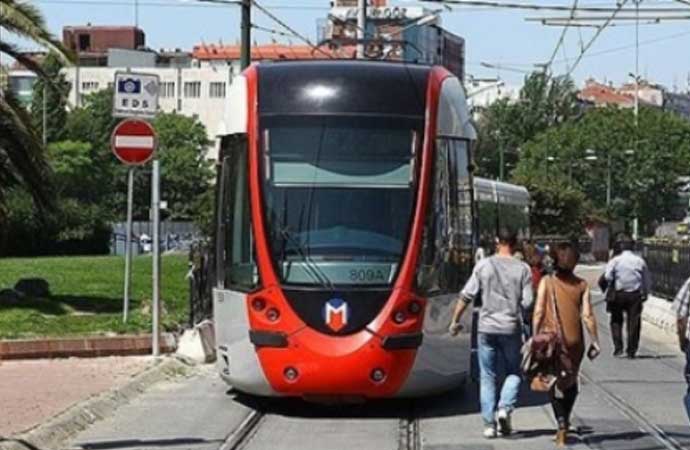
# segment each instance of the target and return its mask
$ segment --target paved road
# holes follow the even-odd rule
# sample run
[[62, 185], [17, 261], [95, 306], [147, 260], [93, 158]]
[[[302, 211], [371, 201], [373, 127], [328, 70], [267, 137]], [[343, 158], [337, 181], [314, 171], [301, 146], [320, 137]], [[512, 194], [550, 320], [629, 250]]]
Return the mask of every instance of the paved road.
[[[442, 396], [415, 402], [395, 401], [344, 407], [314, 406], [297, 400], [274, 400], [266, 402], [234, 394], [217, 378], [211, 367], [206, 367], [190, 378], [157, 386], [115, 413], [113, 417], [97, 424], [71, 442], [71, 448], [100, 450], [121, 449], [131, 450], [172, 448], [187, 449], [292, 449], [403, 450], [412, 449], [435, 450], [494, 450], [515, 449], [536, 450], [553, 449], [554, 424], [548, 402], [544, 396], [525, 391], [522, 400], [523, 405], [515, 415], [514, 424], [517, 431], [511, 438], [488, 441], [481, 438], [481, 422], [478, 416], [476, 386], [471, 384], [461, 390]], [[585, 363], [581, 395], [576, 406], [574, 425], [579, 428], [579, 437], [570, 442], [573, 449], [602, 449], [639, 450], [690, 449], [690, 428], [680, 400], [686, 388], [682, 376], [682, 360], [673, 347], [658, 344], [645, 338], [639, 360], [616, 359], [612, 358], [605, 312], [599, 295], [597, 310], [602, 330], [603, 356], [593, 364]], [[245, 434], [233, 434], [238, 430], [251, 430]]]

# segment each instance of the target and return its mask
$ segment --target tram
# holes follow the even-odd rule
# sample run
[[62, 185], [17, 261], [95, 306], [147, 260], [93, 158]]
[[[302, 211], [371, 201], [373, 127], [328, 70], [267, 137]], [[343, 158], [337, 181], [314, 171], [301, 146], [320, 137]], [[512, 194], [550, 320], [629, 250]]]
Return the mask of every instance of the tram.
[[476, 205], [471, 172], [471, 149], [475, 136], [461, 82], [444, 68], [383, 62], [337, 60], [263, 63], [250, 66], [231, 86], [226, 115], [220, 131], [214, 312], [218, 365], [221, 377], [239, 391], [262, 396], [297, 396], [309, 399], [348, 399], [423, 396], [461, 385], [470, 372], [472, 318], [467, 315], [461, 335], [452, 338], [447, 331], [455, 301], [472, 268], [477, 241]]

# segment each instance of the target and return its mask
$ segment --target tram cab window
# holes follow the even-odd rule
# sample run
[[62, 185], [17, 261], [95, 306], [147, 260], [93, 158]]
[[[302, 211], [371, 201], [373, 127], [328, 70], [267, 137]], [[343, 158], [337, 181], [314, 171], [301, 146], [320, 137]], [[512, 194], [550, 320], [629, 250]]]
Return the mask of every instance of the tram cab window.
[[472, 264], [472, 207], [469, 168], [468, 140], [442, 137], [437, 140], [436, 147], [431, 202], [428, 208], [423, 239], [423, 245], [418, 278], [418, 287], [423, 294], [428, 296], [456, 293], [461, 289]]
[[229, 136], [224, 138], [222, 143], [224, 151], [220, 183], [221, 199], [218, 227], [218, 252], [217, 256], [218, 266], [218, 282], [220, 286], [229, 289], [244, 291], [249, 291], [257, 286], [258, 277], [254, 257], [252, 233], [250, 221], [250, 211], [248, 185], [247, 152], [248, 152], [246, 136]]

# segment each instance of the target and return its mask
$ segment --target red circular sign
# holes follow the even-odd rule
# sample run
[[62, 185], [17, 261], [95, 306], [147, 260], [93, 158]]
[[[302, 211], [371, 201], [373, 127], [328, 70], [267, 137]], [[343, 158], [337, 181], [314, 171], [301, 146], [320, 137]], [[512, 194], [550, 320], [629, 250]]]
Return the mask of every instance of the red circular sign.
[[150, 160], [154, 155], [157, 144], [157, 137], [154, 129], [149, 123], [142, 120], [134, 119], [125, 119], [116, 126], [111, 136], [111, 147], [113, 152], [118, 159], [125, 164], [130, 165], [139, 165], [144, 164]]

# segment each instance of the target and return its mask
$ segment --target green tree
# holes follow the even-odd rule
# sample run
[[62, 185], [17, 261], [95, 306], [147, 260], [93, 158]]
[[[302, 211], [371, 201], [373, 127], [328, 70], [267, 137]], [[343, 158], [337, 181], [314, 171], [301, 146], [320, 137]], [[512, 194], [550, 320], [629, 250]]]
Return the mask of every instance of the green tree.
[[[31, 117], [9, 90], [0, 90], [0, 224], [5, 216], [4, 200], [9, 188], [20, 184], [25, 187], [38, 206], [43, 207], [53, 205], [50, 187], [46, 181], [49, 172], [41, 140], [32, 124]], [[8, 39], [26, 39], [54, 52], [67, 64], [71, 58], [63, 47], [48, 31], [42, 16], [36, 7], [27, 2], [14, 0], [0, 0], [0, 53], [9, 56], [44, 79], [50, 79], [40, 65], [20, 51], [17, 46], [11, 43]]]
[[504, 151], [504, 167], [506, 175], [510, 172], [518, 158], [522, 145], [547, 129], [565, 122], [579, 114], [575, 87], [571, 79], [563, 77], [551, 77], [541, 72], [534, 72], [526, 77], [517, 101], [506, 99], [500, 99], [481, 111], [478, 123], [478, 141], [476, 149], [476, 160], [480, 175], [490, 178], [496, 178], [500, 172], [500, 149]]
[[532, 204], [530, 210], [530, 226], [532, 234], [538, 236], [553, 235], [579, 237], [583, 233], [584, 227], [593, 216], [593, 212], [585, 194], [578, 189], [572, 187], [563, 176], [548, 176], [543, 173], [534, 172], [528, 173], [523, 172], [516, 175], [513, 181], [526, 187], [529, 191]]
[[[158, 156], [161, 166], [161, 198], [168, 202], [168, 214], [171, 219], [184, 220], [195, 220], [201, 207], [201, 197], [209, 188], [212, 177], [211, 163], [206, 159], [209, 143], [205, 128], [197, 119], [173, 113], [161, 113], [152, 121], [158, 137]], [[127, 167], [118, 161], [112, 153], [110, 143], [111, 134], [119, 119], [112, 117], [112, 88], [93, 93], [84, 99], [84, 106], [69, 113], [65, 134], [72, 141], [89, 143], [92, 163], [91, 174], [97, 181], [91, 192], [111, 207], [111, 216], [121, 218], [125, 216]], [[135, 198], [134, 217], [143, 220], [148, 220], [150, 206], [151, 178], [150, 164], [135, 169]]]
[[50, 81], [39, 78], [34, 84], [32, 97], [31, 112], [34, 127], [41, 135], [45, 124], [46, 143], [55, 142], [63, 138], [67, 117], [67, 102], [70, 86], [61, 71], [64, 66], [59, 56], [51, 52], [40, 65]]
[[[639, 116], [639, 125], [637, 129], [632, 111], [610, 107], [589, 110], [580, 118], [550, 129], [536, 137], [524, 146], [520, 161], [515, 172], [516, 180], [537, 177], [557, 177], [566, 181], [569, 187], [580, 191], [586, 196], [599, 216], [611, 219], [629, 221], [636, 216], [650, 233], [652, 227], [664, 217], [672, 217], [678, 199], [677, 186], [679, 176], [687, 176], [690, 171], [690, 123], [675, 115], [653, 108], [641, 108]], [[607, 194], [609, 171], [611, 175], [611, 200], [607, 205]]]
[[161, 197], [168, 202], [168, 208], [171, 219], [196, 220], [204, 203], [202, 197], [209, 191], [213, 175], [212, 164], [207, 158], [207, 153], [210, 143], [207, 137], [205, 127], [197, 119], [172, 113], [162, 113], [157, 116], [153, 123], [159, 138], [159, 155], [161, 167], [162, 188]]

